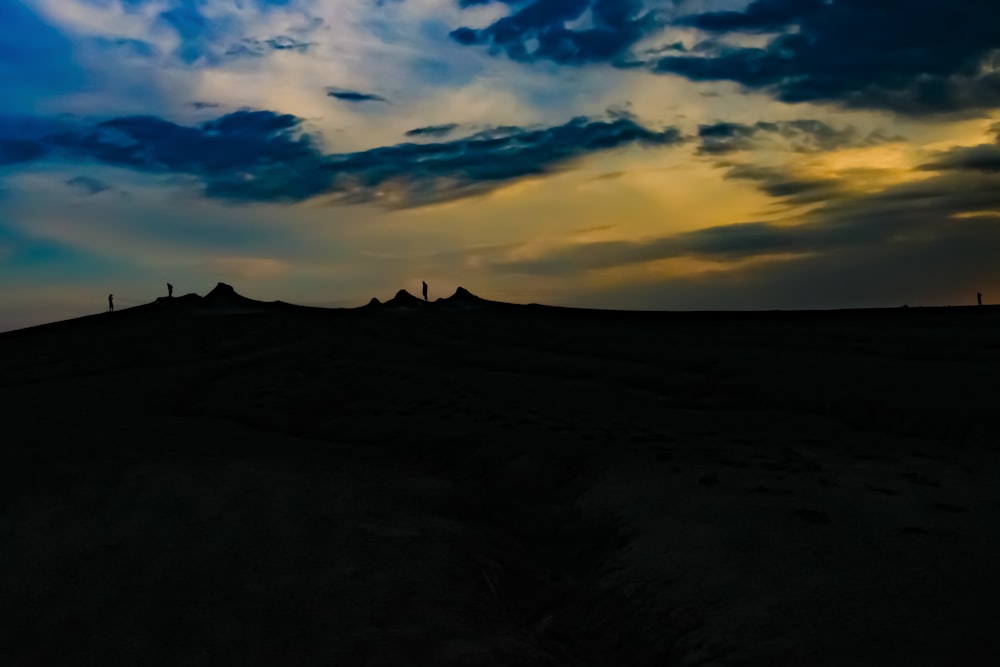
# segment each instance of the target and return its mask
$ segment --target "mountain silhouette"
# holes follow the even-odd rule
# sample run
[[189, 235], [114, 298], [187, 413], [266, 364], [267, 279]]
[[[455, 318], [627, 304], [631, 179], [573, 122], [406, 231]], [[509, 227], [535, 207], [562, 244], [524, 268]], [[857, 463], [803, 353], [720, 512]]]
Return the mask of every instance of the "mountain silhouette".
[[453, 308], [466, 309], [486, 306], [494, 302], [483, 299], [465, 289], [459, 285], [454, 294], [448, 297], [440, 298], [435, 301], [435, 305], [448, 308]]
[[240, 295], [232, 286], [225, 283], [219, 282], [202, 300], [201, 304], [203, 308], [222, 311], [243, 311], [247, 310], [258, 311], [270, 305], [265, 302], [259, 301]]
[[0, 333], [4, 337], [18, 336], [42, 329], [51, 331], [82, 326], [97, 321], [108, 324], [148, 317], [175, 317], [202, 314], [227, 315], [282, 313], [292, 315], [335, 316], [352, 312], [361, 313], [397, 309], [428, 312], [529, 313], [561, 318], [583, 316], [590, 318], [619, 321], [687, 320], [694, 318], [705, 321], [730, 322], [766, 319], [773, 322], [827, 319], [849, 320], [859, 316], [884, 317], [934, 318], [946, 312], [951, 317], [982, 317], [1000, 313], [1000, 305], [958, 307], [926, 306], [922, 307], [818, 310], [732, 311], [654, 311], [591, 309], [531, 303], [521, 304], [485, 299], [460, 286], [452, 295], [427, 302], [402, 288], [386, 303], [373, 296], [364, 306], [349, 308], [334, 308], [293, 304], [282, 301], [262, 301], [243, 296], [230, 284], [219, 282], [207, 295], [190, 293], [177, 297], [160, 296], [147, 303], [118, 310], [111, 314], [102, 312]]
[[383, 304], [385, 307], [401, 308], [418, 308], [424, 305], [423, 300], [411, 294], [404, 289], [400, 289], [393, 298]]

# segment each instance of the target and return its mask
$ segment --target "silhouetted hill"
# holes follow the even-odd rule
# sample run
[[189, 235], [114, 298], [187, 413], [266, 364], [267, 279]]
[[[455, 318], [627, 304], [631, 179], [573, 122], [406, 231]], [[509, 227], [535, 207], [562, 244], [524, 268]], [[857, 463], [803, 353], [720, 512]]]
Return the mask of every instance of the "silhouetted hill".
[[377, 308], [381, 307], [396, 308], [424, 308], [453, 310], [458, 309], [473, 309], [491, 306], [501, 306], [511, 308], [525, 308], [520, 305], [487, 300], [472, 293], [463, 287], [458, 287], [452, 296], [439, 298], [432, 302], [427, 302], [403, 289], [399, 290], [393, 298], [383, 303], [373, 297], [363, 308]]
[[259, 310], [269, 305], [269, 304], [242, 296], [230, 285], [220, 282], [202, 299], [202, 306], [218, 310]]
[[422, 307], [425, 302], [417, 297], [409, 293], [404, 289], [402, 289], [397, 292], [395, 296], [384, 304], [383, 305], [387, 307], [400, 308], [415, 308]]
[[485, 299], [460, 286], [451, 296], [427, 302], [402, 289], [385, 303], [374, 297], [364, 306], [352, 308], [332, 308], [303, 306], [278, 300], [267, 302], [243, 296], [231, 285], [220, 282], [204, 297], [194, 292], [178, 297], [158, 297], [146, 304], [59, 321], [0, 333], [0, 337], [19, 336], [32, 332], [67, 330], [89, 325], [103, 326], [146, 317], [177, 317], [183, 314], [224, 316], [250, 314], [283, 313], [317, 316], [337, 316], [342, 313], [373, 313], [388, 309], [420, 310], [424, 312], [498, 312], [513, 316], [522, 316], [598, 320], [621, 322], [687, 321], [740, 322], [763, 321], [772, 323], [817, 321], [838, 322], [863, 321], [906, 322], [908, 326], [927, 326], [932, 323], [956, 322], [968, 318], [982, 326], [1000, 320], [1000, 305], [942, 307], [938, 306], [818, 310], [722, 311], [652, 311], [595, 309], [537, 304], [519, 304]]
[[435, 306], [449, 308], [465, 309], [472, 308], [481, 308], [497, 302], [491, 302], [481, 298], [460, 286], [456, 290], [454, 294], [448, 297], [436, 299]]

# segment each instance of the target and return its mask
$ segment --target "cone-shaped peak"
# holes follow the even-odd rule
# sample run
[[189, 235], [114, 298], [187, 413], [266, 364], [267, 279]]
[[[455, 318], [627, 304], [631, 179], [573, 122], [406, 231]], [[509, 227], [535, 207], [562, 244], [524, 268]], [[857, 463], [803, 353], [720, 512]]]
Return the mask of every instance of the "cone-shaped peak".
[[219, 282], [209, 293], [206, 297], [221, 296], [231, 296], [238, 294], [232, 286], [222, 282]]
[[489, 302], [475, 295], [462, 287], [458, 287], [452, 295], [446, 298], [438, 299], [436, 303], [443, 307], [452, 309], [457, 308], [477, 308], [486, 306]]
[[385, 303], [386, 306], [416, 307], [420, 306], [423, 302], [422, 300], [406, 291], [405, 289], [400, 289], [393, 298]]
[[207, 294], [203, 301], [204, 306], [218, 310], [230, 310], [237, 309], [244, 310], [248, 308], [257, 309], [265, 305], [262, 302], [239, 295], [231, 285], [219, 282], [212, 291]]

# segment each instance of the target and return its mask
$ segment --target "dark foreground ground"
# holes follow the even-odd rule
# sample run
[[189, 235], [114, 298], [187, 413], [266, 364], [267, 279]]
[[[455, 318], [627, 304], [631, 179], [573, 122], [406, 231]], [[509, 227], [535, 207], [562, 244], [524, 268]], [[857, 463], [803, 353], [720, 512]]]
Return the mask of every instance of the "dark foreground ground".
[[281, 310], [252, 313], [173, 308], [144, 308], [0, 336], [0, 653], [3, 665], [618, 665], [959, 666], [996, 664], [1000, 657], [1000, 465], [996, 420], [1000, 357], [1000, 312], [985, 309], [904, 310], [802, 315], [626, 315], [524, 309], [486, 310], [379, 309], [333, 313]]

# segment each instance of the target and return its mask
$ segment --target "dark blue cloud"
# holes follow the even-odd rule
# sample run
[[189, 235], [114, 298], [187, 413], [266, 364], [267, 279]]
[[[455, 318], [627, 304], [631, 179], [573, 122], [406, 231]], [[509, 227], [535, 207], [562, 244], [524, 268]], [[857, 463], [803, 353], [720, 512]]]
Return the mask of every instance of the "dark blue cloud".
[[[492, 0], [510, 5], [513, 13], [480, 30], [462, 26], [450, 34], [458, 44], [480, 45], [519, 61], [547, 60], [570, 66], [602, 61], [620, 68], [645, 67], [655, 73], [679, 75], [695, 81], [734, 81], [748, 89], [764, 91], [787, 103], [812, 102], [832, 103], [851, 108], [888, 110], [910, 115], [949, 114], [972, 115], [1000, 106], [1000, 28], [1000, 2], [969, 0], [754, 0], [742, 11], [715, 11], [667, 17], [657, 6], [690, 7], [694, 4], [647, 0]], [[667, 24], [699, 30], [706, 38], [689, 47], [679, 43], [635, 54], [631, 50], [642, 39], [653, 35]], [[747, 33], [774, 34], [763, 47], [740, 47], [732, 37]], [[459, 0], [462, 8], [490, 4], [490, 0]], [[571, 27], [589, 11], [593, 26]]]
[[676, 20], [679, 25], [694, 26], [721, 38], [733, 33], [784, 30], [761, 49], [730, 46], [722, 39], [715, 40], [704, 55], [670, 55], [651, 63], [654, 72], [677, 74], [696, 81], [732, 80], [750, 89], [761, 89], [786, 102], [833, 102], [847, 107], [885, 109], [912, 115], [943, 113], [973, 113], [1000, 105], [1000, 70], [985, 64], [1000, 47], [1000, 3], [977, 0], [910, 0], [839, 0], [830, 3], [811, 0], [757, 0], [744, 12], [721, 12], [690, 15]]
[[411, 137], [433, 137], [437, 138], [446, 136], [453, 133], [459, 126], [454, 123], [444, 124], [415, 128], [406, 132], [404, 136]]
[[374, 94], [351, 90], [336, 88], [327, 88], [327, 96], [340, 100], [354, 103], [373, 102], [389, 102], [384, 97]]
[[481, 194], [518, 179], [551, 173], [586, 155], [630, 145], [671, 146], [684, 141], [677, 128], [648, 129], [629, 117], [596, 120], [580, 117], [559, 126], [541, 129], [502, 127], [485, 130], [471, 136], [440, 143], [408, 143], [345, 154], [323, 155], [318, 141], [303, 131], [301, 119], [268, 111], [243, 110], [193, 126], [182, 126], [154, 116], [136, 116], [112, 119], [94, 125], [48, 134], [41, 143], [61, 159], [86, 160], [153, 173], [192, 175], [203, 182], [206, 196], [233, 201], [299, 201], [322, 195], [344, 203], [376, 202], [388, 206], [413, 206]]
[[173, 172], [209, 175], [242, 170], [269, 163], [290, 163], [316, 155], [317, 149], [310, 137], [299, 132], [300, 120], [293, 116], [264, 111], [249, 111], [243, 110], [191, 127], [181, 126], [154, 116], [134, 116], [108, 120], [86, 129], [61, 132], [50, 135], [45, 139], [49, 145], [71, 155], [117, 166], [152, 172]]
[[[464, 27], [455, 30], [450, 34], [456, 42], [465, 45], [484, 45], [517, 61], [549, 60], [560, 64], [577, 65], [591, 62], [612, 61], [623, 55], [636, 43], [654, 29], [663, 25], [656, 11], [646, 11], [643, 0], [532, 0], [521, 2], [514, 0], [496, 0], [518, 8], [513, 13], [480, 30]], [[566, 26], [582, 18], [589, 11], [593, 26], [574, 29]], [[489, 4], [491, 0], [459, 0], [461, 8]]]
[[110, 190], [112, 186], [99, 179], [88, 176], [78, 176], [66, 181], [66, 185], [79, 191], [86, 195], [91, 196]]
[[482, 129], [473, 134], [470, 138], [475, 139], [496, 139], [508, 137], [526, 132], [525, 128], [518, 126], [501, 125]]
[[46, 146], [37, 141], [18, 139], [8, 139], [0, 138], [0, 166], [31, 162], [35, 161], [41, 158], [48, 152]]
[[424, 144], [403, 144], [350, 154], [328, 157], [327, 169], [335, 175], [334, 188], [348, 201], [386, 201], [388, 205], [410, 206], [485, 193], [504, 183], [530, 176], [548, 174], [585, 155], [629, 145], [662, 146], [676, 145], [684, 140], [676, 128], [650, 130], [629, 119], [602, 121], [579, 117], [563, 125], [542, 129], [505, 128], [501, 133], [482, 132], [473, 136], [444, 143]]
[[299, 201], [323, 192], [331, 179], [322, 168], [322, 155], [317, 139], [302, 131], [300, 118], [268, 111], [241, 110], [194, 126], [182, 126], [155, 116], [135, 116], [112, 119], [91, 126], [58, 132], [45, 137], [45, 143], [62, 158], [85, 160], [152, 173], [193, 175], [203, 181], [207, 196], [218, 198], [269, 201]]
[[680, 25], [695, 27], [706, 31], [721, 32], [743, 31], [748, 32], [774, 32], [796, 23], [823, 10], [828, 4], [827, 0], [755, 0], [742, 12], [731, 11], [713, 12], [691, 15], [680, 18], [676, 23]]
[[822, 152], [854, 147], [862, 147], [903, 140], [900, 136], [890, 135], [879, 129], [864, 135], [852, 126], [837, 129], [821, 121], [812, 119], [798, 120], [770, 122], [763, 121], [750, 125], [728, 122], [700, 125], [698, 135], [700, 142], [699, 153], [705, 155], [720, 155], [759, 148], [778, 138], [783, 139], [789, 149], [798, 152]]
[[33, 162], [42, 158], [49, 153], [49, 146], [45, 138], [49, 134], [67, 129], [73, 126], [63, 119], [14, 114], [0, 112], [0, 166]]

